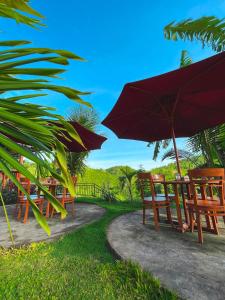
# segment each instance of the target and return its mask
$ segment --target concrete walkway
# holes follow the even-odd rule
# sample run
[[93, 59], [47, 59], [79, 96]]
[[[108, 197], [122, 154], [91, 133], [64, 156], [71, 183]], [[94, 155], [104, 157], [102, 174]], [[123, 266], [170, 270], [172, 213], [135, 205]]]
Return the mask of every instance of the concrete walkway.
[[160, 231], [156, 232], [152, 223], [148, 223], [143, 226], [141, 222], [142, 218], [140, 211], [121, 216], [114, 220], [109, 227], [107, 235], [108, 240], [111, 246], [122, 259], [136, 261], [146, 270], [151, 272], [155, 277], [159, 278], [162, 284], [178, 293], [182, 298], [196, 300], [203, 300], [207, 299], [214, 300], [225, 300], [225, 229], [220, 230], [221, 235], [217, 236], [213, 234], [204, 233], [204, 242], [203, 246], [197, 243], [197, 234], [186, 233], [182, 234], [176, 231], [166, 224], [161, 224]]
[[[14, 205], [7, 206], [7, 210], [9, 215], [11, 225], [16, 246], [27, 244], [40, 241], [51, 240], [69, 231], [74, 230], [82, 226], [97, 220], [102, 217], [105, 212], [105, 209], [93, 204], [78, 203], [80, 204], [75, 204], [75, 208], [76, 210], [74, 218], [70, 212], [70, 208], [68, 205], [68, 215], [66, 219], [60, 220], [60, 216], [55, 216], [52, 218], [48, 219], [48, 223], [51, 229], [51, 235], [49, 238], [47, 235], [39, 225], [36, 220], [32, 215], [32, 212], [30, 212], [28, 223], [24, 224], [20, 221], [16, 220], [13, 215], [14, 209]], [[12, 246], [9, 235], [7, 224], [4, 216], [2, 207], [0, 207], [0, 247], [4, 247], [7, 248]]]

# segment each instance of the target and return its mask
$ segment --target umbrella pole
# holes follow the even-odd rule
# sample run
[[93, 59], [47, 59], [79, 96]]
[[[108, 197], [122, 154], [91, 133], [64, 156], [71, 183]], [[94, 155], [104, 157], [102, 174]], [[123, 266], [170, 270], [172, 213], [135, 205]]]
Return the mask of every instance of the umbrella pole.
[[180, 164], [179, 160], [177, 147], [176, 144], [176, 139], [174, 131], [174, 129], [172, 126], [172, 134], [173, 144], [175, 152], [176, 162], [178, 172], [181, 176], [181, 171]]

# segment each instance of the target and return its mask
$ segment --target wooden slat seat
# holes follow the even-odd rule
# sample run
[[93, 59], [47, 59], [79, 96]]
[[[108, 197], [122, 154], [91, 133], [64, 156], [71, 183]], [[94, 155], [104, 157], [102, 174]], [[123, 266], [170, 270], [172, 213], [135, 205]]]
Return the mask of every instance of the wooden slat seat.
[[[26, 223], [29, 216], [30, 203], [27, 199], [27, 197], [19, 188], [18, 190], [18, 194], [15, 212], [17, 215], [17, 219], [20, 220], [23, 208], [25, 207], [23, 222]], [[43, 205], [45, 200], [43, 195], [42, 197], [39, 192], [36, 194], [32, 194], [30, 195], [31, 189], [31, 183], [29, 179], [21, 177], [22, 178], [19, 178], [21, 184], [27, 193], [29, 194], [32, 200], [38, 207], [41, 213], [43, 212]]]
[[223, 168], [207, 168], [205, 169], [195, 169], [188, 172], [190, 179], [191, 199], [187, 199], [186, 204], [188, 209], [190, 221], [190, 229], [192, 233], [194, 230], [194, 225], [197, 224], [198, 234], [198, 241], [203, 244], [203, 238], [201, 216], [202, 215], [206, 218], [207, 230], [216, 234], [219, 234], [217, 217], [221, 216], [225, 219], [225, 209], [224, 186], [224, 182], [225, 176]]
[[[140, 188], [142, 201], [143, 205], [143, 224], [145, 224], [146, 210], [146, 209], [151, 208], [153, 208], [155, 229], [159, 231], [159, 209], [161, 208], [165, 208], [167, 213], [167, 217], [169, 222], [172, 226], [172, 218], [170, 208], [170, 197], [169, 199], [166, 189], [165, 191], [165, 186], [163, 186], [165, 192], [164, 197], [161, 193], [159, 198], [156, 192], [156, 188], [155, 184], [161, 184], [162, 179], [162, 177], [164, 182], [166, 178], [162, 175], [158, 175], [157, 178], [157, 182], [155, 182], [154, 178], [151, 173], [138, 173], [138, 180]], [[148, 195], [150, 194], [151, 196]]]
[[[158, 196], [154, 198], [154, 201], [159, 202], [163, 202], [168, 201], [169, 202], [166, 198], [165, 196], [158, 197]], [[146, 197], [142, 200], [148, 202], [152, 202], [152, 200], [153, 202], [152, 197]]]
[[[56, 199], [60, 201], [63, 207], [66, 208], [67, 205], [70, 204], [72, 205], [72, 214], [74, 217], [75, 211], [75, 204], [74, 206], [75, 197], [71, 196], [67, 188], [63, 187], [62, 192], [63, 193], [56, 194]], [[73, 176], [72, 178], [74, 186], [76, 185], [77, 181], [77, 176]], [[52, 217], [54, 213], [54, 209], [52, 209], [52, 215], [51, 213]]]

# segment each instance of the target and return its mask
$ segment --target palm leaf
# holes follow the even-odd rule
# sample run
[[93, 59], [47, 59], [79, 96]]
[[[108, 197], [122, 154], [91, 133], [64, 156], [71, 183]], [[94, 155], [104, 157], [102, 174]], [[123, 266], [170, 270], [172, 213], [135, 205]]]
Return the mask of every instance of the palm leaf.
[[188, 52], [186, 50], [182, 50], [181, 54], [180, 63], [180, 68], [187, 66], [191, 64], [192, 64], [192, 59], [188, 56]]
[[43, 16], [38, 12], [28, 5], [29, 1], [23, 0], [0, 0], [0, 16], [5, 18], [9, 18], [14, 20], [18, 23], [22, 23], [29, 26], [36, 28], [39, 26], [43, 26], [43, 25], [39, 19], [28, 16], [28, 14], [35, 16], [39, 18], [43, 18]]
[[36, 16], [40, 18], [43, 18], [43, 14], [42, 16], [38, 11], [35, 10], [30, 6], [28, 4], [29, 1], [19, 0], [0, 0], [0, 4], [2, 4], [8, 7], [16, 10], [20, 10], [22, 12]]
[[196, 40], [201, 42], [201, 43], [204, 48], [206, 45], [211, 47], [215, 52], [220, 52], [225, 50], [225, 18], [220, 19], [213, 16], [208, 16], [206, 17], [202, 17], [195, 20], [191, 19], [187, 19], [180, 22], [172, 22], [167, 25], [164, 29], [164, 35], [166, 39], [178, 41], [176, 40], [182, 40], [186, 41], [187, 40], [192, 41]]
[[[45, 231], [49, 236], [51, 233], [51, 231], [44, 216], [41, 214], [37, 206], [32, 200], [30, 197], [30, 196], [20, 183], [11, 172], [7, 165], [0, 161], [0, 166], [1, 170], [5, 173], [16, 186], [24, 193], [28, 200], [31, 206], [35, 216], [37, 220], [40, 225]], [[10, 229], [10, 223], [8, 226], [9, 226]]]
[[[25, 65], [41, 62], [53, 63], [63, 65], [67, 65], [70, 59], [82, 60], [83, 59], [69, 51], [55, 49], [41, 48], [19, 47], [30, 43], [27, 41], [9, 40], [11, 41], [1, 41], [0, 46], [9, 47], [4, 50], [0, 51], [0, 84], [0, 93], [2, 96], [0, 100], [0, 168], [16, 185], [19, 189], [23, 191], [23, 187], [12, 174], [10, 170], [11, 168], [15, 169], [26, 177], [40, 189], [51, 203], [53, 207], [65, 217], [66, 211], [58, 201], [50, 194], [46, 188], [41, 185], [38, 179], [34, 176], [22, 165], [18, 162], [13, 153], [21, 154], [37, 164], [39, 168], [43, 168], [48, 171], [74, 194], [74, 188], [71, 177], [67, 170], [65, 162], [66, 160], [65, 147], [58, 140], [58, 136], [62, 131], [67, 129], [71, 138], [81, 142], [76, 132], [72, 130], [62, 117], [49, 112], [54, 109], [44, 106], [26, 103], [18, 103], [18, 101], [35, 97], [44, 96], [40, 92], [28, 95], [20, 95], [13, 97], [3, 95], [11, 91], [19, 91], [32, 90], [36, 91], [45, 90], [55, 91], [79, 103], [91, 106], [90, 104], [82, 100], [80, 96], [88, 94], [71, 88], [48, 83], [44, 76], [53, 77], [64, 71], [63, 69], [49, 68], [24, 68]], [[20, 23], [35, 27], [42, 25], [39, 19], [41, 15], [29, 6], [29, 0], [0, 0], [0, 16], [13, 19]], [[40, 213], [37, 207], [27, 195], [28, 200], [39, 223], [46, 231], [49, 235], [50, 230], [45, 219]], [[55, 169], [50, 167], [50, 164], [44, 161], [45, 157], [56, 158], [62, 174], [58, 174]], [[59, 125], [50, 126], [50, 120], [58, 121]], [[34, 77], [25, 80], [24, 75]], [[21, 145], [23, 144], [31, 145], [30, 148]], [[28, 14], [34, 15], [36, 18], [30, 17]], [[19, 145], [16, 139], [19, 139]]]

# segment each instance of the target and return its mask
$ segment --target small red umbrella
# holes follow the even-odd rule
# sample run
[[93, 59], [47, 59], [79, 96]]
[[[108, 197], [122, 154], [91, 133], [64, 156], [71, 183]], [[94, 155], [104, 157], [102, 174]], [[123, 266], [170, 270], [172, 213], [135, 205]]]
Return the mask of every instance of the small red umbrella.
[[63, 132], [66, 138], [60, 137], [59, 138], [60, 141], [67, 147], [68, 151], [73, 152], [79, 153], [80, 152], [89, 151], [93, 150], [100, 149], [102, 144], [106, 141], [107, 138], [103, 136], [97, 134], [87, 129], [78, 123], [74, 121], [72, 121], [68, 122], [72, 125], [79, 135], [85, 147], [84, 147], [75, 140], [67, 133]]
[[173, 138], [174, 148], [175, 149], [178, 172], [180, 173], [180, 168], [177, 151], [175, 137], [186, 137], [191, 136], [204, 129], [210, 128], [225, 122], [225, 51], [209, 58], [180, 69], [147, 79], [126, 84], [117, 102], [112, 110], [102, 123], [113, 131], [120, 138], [140, 140], [150, 142], [164, 139]]
[[[87, 129], [81, 125], [77, 122], [73, 121], [68, 122], [72, 125], [79, 135], [82, 141], [84, 146], [83, 146], [75, 140], [64, 130], [62, 131], [63, 135], [64, 136], [58, 135], [58, 139], [64, 144], [69, 152], [74, 152], [78, 153], [88, 151], [99, 149], [101, 148], [101, 146], [107, 139], [106, 137], [99, 135]], [[16, 142], [18, 143], [25, 144], [21, 140], [10, 137], [11, 138]], [[52, 122], [52, 124], [57, 124], [58, 128], [63, 126], [55, 122]]]

